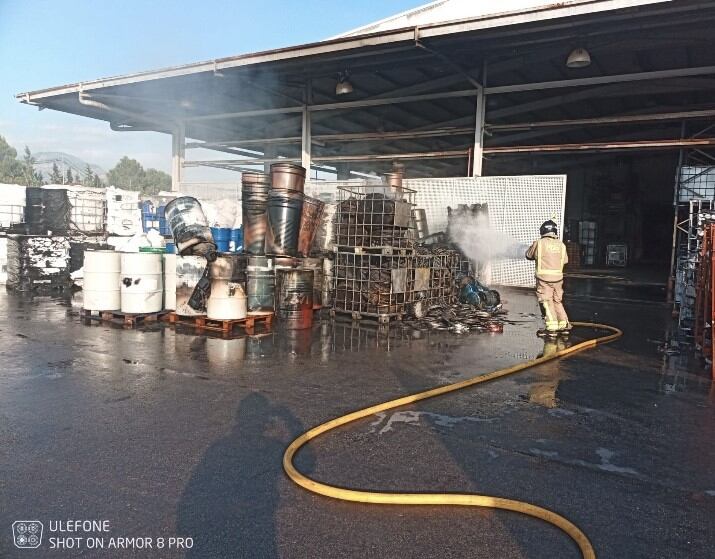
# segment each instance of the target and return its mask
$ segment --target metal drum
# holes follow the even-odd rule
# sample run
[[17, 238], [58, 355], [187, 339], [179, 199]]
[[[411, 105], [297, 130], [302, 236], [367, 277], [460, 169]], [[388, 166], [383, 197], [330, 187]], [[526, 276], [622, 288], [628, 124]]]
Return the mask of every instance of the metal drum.
[[271, 165], [271, 185], [273, 189], [280, 190], [294, 191], [303, 194], [306, 175], [306, 169], [299, 165], [291, 163], [275, 163]]
[[281, 256], [296, 256], [298, 252], [298, 242], [303, 202], [303, 193], [281, 190], [271, 190], [269, 195], [267, 208], [268, 220], [268, 227], [266, 235], [266, 254]]
[[425, 210], [421, 208], [413, 208], [411, 217], [414, 236], [416, 240], [421, 240], [429, 236], [429, 232]]
[[337, 203], [328, 203], [324, 205], [323, 210], [312, 245], [315, 252], [324, 254], [333, 252], [335, 244], [335, 224], [337, 208]]
[[301, 219], [299, 232], [298, 249], [299, 254], [306, 257], [310, 255], [313, 243], [325, 205], [325, 203], [315, 198], [305, 196], [303, 200], [303, 205], [301, 213]]
[[242, 207], [243, 241], [244, 252], [251, 255], [265, 255], [265, 239], [267, 227], [267, 205], [271, 176], [266, 174], [255, 172], [247, 172], [242, 174]]
[[314, 274], [312, 270], [294, 269], [290, 270], [277, 270], [277, 279], [276, 295], [277, 305], [277, 316], [279, 320], [286, 329], [306, 329], [312, 327], [313, 311], [313, 284]]
[[244, 287], [247, 280], [247, 269], [249, 257], [245, 255], [232, 253], [219, 253], [215, 261], [209, 265], [209, 276], [210, 280], [224, 280], [236, 283], [241, 283]]
[[323, 258], [303, 258], [301, 264], [301, 269], [312, 270], [314, 274], [313, 287], [313, 302], [314, 306], [319, 306], [323, 304], [322, 300], [323, 284]]
[[189, 306], [189, 301], [194, 290], [199, 281], [202, 277], [207, 264], [206, 258], [198, 256], [177, 256], [176, 261], [176, 314], [183, 316], [195, 316], [205, 314], [205, 309], [196, 310]]
[[247, 277], [246, 271], [247, 257], [231, 253], [220, 253], [214, 262], [209, 264], [209, 276], [211, 284], [211, 292], [207, 302], [207, 317], [216, 320], [234, 320], [246, 318], [247, 313], [246, 281]]
[[236, 320], [246, 318], [247, 314], [247, 298], [244, 290], [241, 284], [222, 279], [211, 280], [211, 292], [207, 302], [207, 318], [217, 320]]
[[247, 273], [247, 308], [248, 312], [268, 311], [273, 312], [275, 308], [275, 276], [272, 259], [264, 256], [252, 256], [248, 258]]
[[404, 194], [403, 187], [403, 181], [404, 175], [400, 172], [394, 172], [390, 173], [386, 173], [384, 177], [389, 189], [390, 197], [397, 199], [402, 199]]
[[165, 216], [170, 228], [179, 254], [183, 256], [190, 255], [199, 255], [204, 256], [216, 250], [215, 244], [205, 215], [198, 200], [192, 197], [178, 197], [170, 202], [165, 206]]
[[164, 261], [164, 310], [176, 310], [176, 270], [177, 254], [167, 253], [163, 255]]
[[163, 280], [162, 255], [157, 253], [121, 253], [121, 312], [135, 314], [160, 312], [163, 306]]
[[106, 311], [115, 311], [120, 309], [121, 305], [120, 291], [121, 279], [121, 254], [117, 252], [106, 250], [98, 251], [84, 251], [84, 260], [83, 301], [83, 308], [87, 310]]

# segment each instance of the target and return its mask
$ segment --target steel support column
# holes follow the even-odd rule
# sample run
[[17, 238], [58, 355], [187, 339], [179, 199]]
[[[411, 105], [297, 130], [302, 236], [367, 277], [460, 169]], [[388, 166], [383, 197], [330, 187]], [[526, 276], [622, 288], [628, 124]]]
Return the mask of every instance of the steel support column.
[[312, 83], [308, 81], [305, 87], [305, 104], [302, 113], [302, 129], [301, 152], [301, 163], [308, 173], [311, 165], [311, 146], [312, 142], [311, 129], [311, 117], [309, 108], [312, 102]]
[[471, 173], [474, 178], [482, 175], [483, 155], [483, 144], [485, 117], [485, 101], [484, 86], [478, 89], [476, 100], [476, 111], [474, 143], [471, 153], [472, 157]]
[[179, 191], [183, 176], [183, 171], [185, 155], [185, 127], [184, 123], [179, 123], [176, 129], [172, 134], [172, 183], [171, 187], [172, 191]]

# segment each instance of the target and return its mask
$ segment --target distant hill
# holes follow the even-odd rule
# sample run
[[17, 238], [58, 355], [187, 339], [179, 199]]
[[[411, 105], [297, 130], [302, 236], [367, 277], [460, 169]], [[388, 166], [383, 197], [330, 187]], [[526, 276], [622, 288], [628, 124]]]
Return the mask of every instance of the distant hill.
[[[44, 178], [48, 179], [54, 162], [63, 174], [66, 174], [67, 169], [71, 169], [73, 175], [82, 177], [88, 163], [73, 155], [61, 152], [38, 152], [32, 154], [37, 162], [35, 166], [36, 170], [42, 173]], [[95, 174], [99, 176], [102, 180], [106, 180], [106, 171], [99, 166], [90, 163], [90, 167]]]

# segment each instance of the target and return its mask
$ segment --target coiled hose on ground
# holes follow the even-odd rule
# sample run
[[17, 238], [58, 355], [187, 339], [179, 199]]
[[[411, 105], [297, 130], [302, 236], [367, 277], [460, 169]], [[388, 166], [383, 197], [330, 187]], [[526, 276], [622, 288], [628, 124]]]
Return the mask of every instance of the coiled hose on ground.
[[362, 409], [328, 421], [309, 430], [298, 437], [287, 447], [283, 459], [283, 467], [289, 478], [300, 486], [314, 493], [341, 500], [365, 503], [400, 505], [448, 505], [475, 506], [508, 510], [539, 518], [561, 529], [576, 542], [584, 559], [595, 559], [595, 552], [588, 538], [578, 527], [567, 519], [552, 511], [526, 502], [494, 496], [474, 494], [407, 493], [376, 492], [336, 487], [313, 480], [299, 472], [293, 464], [293, 459], [298, 450], [311, 440], [338, 427], [372, 415], [504, 377], [556, 359], [564, 357], [613, 341], [622, 336], [622, 331], [612, 326], [594, 323], [574, 322], [573, 326], [607, 330], [612, 334], [584, 341], [550, 355], [541, 357], [507, 368], [498, 370], [455, 383], [426, 390]]

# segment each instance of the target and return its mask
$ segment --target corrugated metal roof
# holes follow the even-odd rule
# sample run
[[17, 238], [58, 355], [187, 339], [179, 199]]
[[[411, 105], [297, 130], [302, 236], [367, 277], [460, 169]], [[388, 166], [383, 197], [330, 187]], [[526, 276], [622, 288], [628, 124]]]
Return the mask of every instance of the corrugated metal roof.
[[[583, 0], [574, 0], [562, 2], [557, 2], [542, 0], [501, 0], [497, 3], [490, 0], [437, 0], [354, 29], [330, 38], [352, 37], [365, 34], [416, 26], [427, 25], [465, 19], [498, 16], [517, 13], [527, 10], [554, 7], [565, 7], [571, 4], [584, 4]], [[640, 4], [655, 3], [661, 0], [652, 0], [652, 2], [643, 2]], [[590, 1], [591, 4], [604, 3]]]

